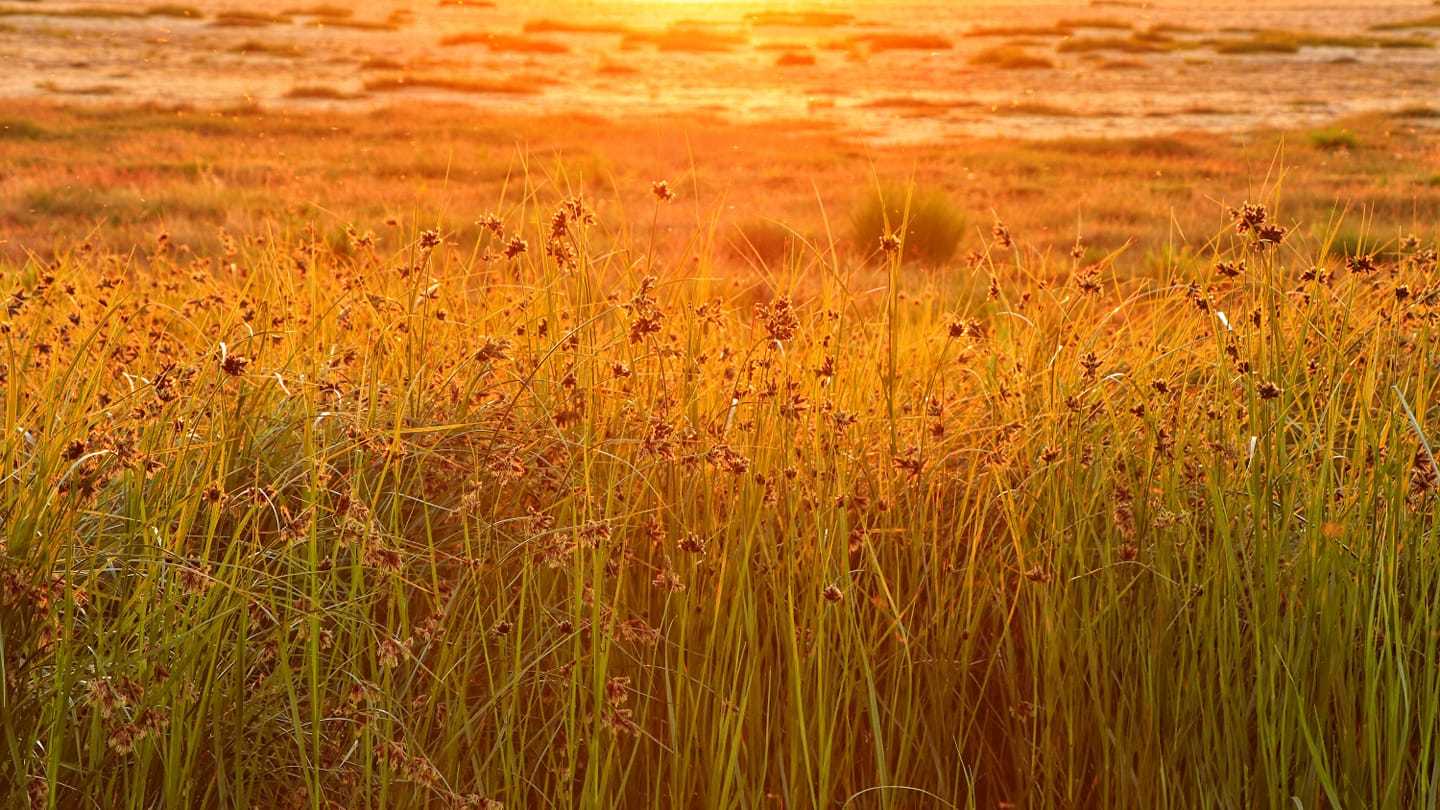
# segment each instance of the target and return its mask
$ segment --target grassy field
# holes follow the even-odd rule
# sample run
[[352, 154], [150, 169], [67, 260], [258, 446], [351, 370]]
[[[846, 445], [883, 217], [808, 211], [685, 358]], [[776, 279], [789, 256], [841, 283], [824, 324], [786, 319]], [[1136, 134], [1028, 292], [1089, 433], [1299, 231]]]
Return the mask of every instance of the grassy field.
[[[0, 805], [27, 808], [1033, 808], [1428, 807], [1440, 800], [1440, 544], [1436, 543], [1437, 284], [1435, 138], [1401, 118], [1354, 120], [1323, 131], [1102, 142], [984, 142], [866, 150], [822, 131], [777, 137], [775, 127], [462, 119], [439, 110], [336, 119], [17, 107], [2, 123], [0, 386]], [[763, 223], [778, 248], [734, 240]]]
[[[1113, 140], [954, 139], [933, 145], [867, 146], [823, 126], [785, 121], [740, 126], [702, 117], [610, 120], [571, 116], [506, 118], [465, 108], [402, 107], [366, 115], [180, 111], [116, 107], [70, 108], [17, 102], [0, 116], [0, 241], [0, 255], [48, 254], [88, 235], [97, 246], [122, 250], [167, 233], [175, 244], [213, 253], [224, 229], [237, 233], [315, 228], [333, 245], [343, 245], [346, 226], [363, 226], [390, 240], [389, 220], [433, 226], [468, 242], [478, 238], [480, 213], [519, 202], [523, 184], [554, 200], [582, 192], [600, 204], [610, 224], [649, 222], [649, 182], [666, 177], [684, 196], [658, 219], [656, 239], [678, 247], [699, 236], [743, 267], [782, 262], [790, 230], [813, 242], [836, 238], [850, 248], [852, 215], [882, 187], [914, 186], [944, 196], [959, 223], [956, 257], [981, 249], [996, 216], [1036, 246], [1066, 255], [1080, 234], [1096, 251], [1091, 261], [1129, 243], [1134, 262], [1153, 272], [1172, 248], [1204, 244], [1233, 201], [1258, 198], [1267, 187], [1283, 189], [1283, 216], [1318, 239], [1346, 212], [1340, 244], [1359, 251], [1361, 236], [1391, 242], [1402, 232], [1429, 232], [1440, 204], [1440, 110], [1418, 108], [1303, 131], [1181, 135]], [[928, 111], [914, 98], [894, 98], [885, 104]], [[859, 253], [874, 250], [868, 232]], [[1010, 112], [1044, 112], [1032, 104]]]

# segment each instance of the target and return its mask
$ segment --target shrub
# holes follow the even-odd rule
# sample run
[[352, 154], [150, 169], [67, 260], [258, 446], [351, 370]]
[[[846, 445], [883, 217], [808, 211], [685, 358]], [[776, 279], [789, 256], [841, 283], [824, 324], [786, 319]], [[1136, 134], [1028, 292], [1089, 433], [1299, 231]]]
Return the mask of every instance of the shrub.
[[41, 140], [51, 138], [51, 133], [39, 125], [24, 119], [0, 119], [0, 141], [11, 140]]
[[1348, 130], [1337, 128], [1327, 128], [1314, 131], [1308, 134], [1308, 139], [1312, 146], [1325, 151], [1332, 151], [1342, 149], [1353, 150], [1359, 146], [1359, 141], [1355, 134]]
[[1035, 55], [1021, 48], [1009, 46], [1000, 46], [979, 51], [970, 58], [970, 64], [980, 66], [993, 67], [1010, 70], [1025, 69], [1044, 69], [1053, 68], [1054, 64], [1050, 59]]
[[867, 195], [859, 204], [852, 216], [853, 234], [858, 247], [867, 254], [878, 249], [882, 236], [899, 231], [904, 224], [904, 257], [929, 265], [942, 265], [954, 257], [967, 224], [964, 214], [943, 191], [936, 189], [913, 189], [902, 186], [890, 186]]

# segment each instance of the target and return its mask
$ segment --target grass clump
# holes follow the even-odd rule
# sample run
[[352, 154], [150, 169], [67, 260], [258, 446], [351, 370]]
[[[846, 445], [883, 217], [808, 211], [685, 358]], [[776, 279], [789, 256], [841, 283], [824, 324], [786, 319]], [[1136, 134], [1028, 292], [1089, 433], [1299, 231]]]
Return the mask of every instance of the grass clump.
[[95, 6], [86, 6], [62, 8], [52, 8], [42, 6], [38, 8], [10, 7], [0, 8], [0, 16], [37, 16], [82, 19], [133, 19], [147, 16], [146, 12], [141, 10]]
[[881, 256], [882, 241], [893, 236], [902, 239], [904, 257], [929, 266], [942, 266], [953, 258], [964, 235], [966, 224], [966, 216], [944, 191], [937, 189], [916, 189], [899, 186], [887, 186], [863, 197], [851, 215], [852, 239], [863, 254]]
[[1274, 53], [1294, 53], [1304, 48], [1346, 48], [1355, 49], [1378, 48], [1396, 49], [1403, 48], [1433, 48], [1433, 41], [1421, 36], [1393, 37], [1365, 35], [1331, 34], [1301, 31], [1257, 31], [1246, 39], [1214, 41], [1211, 45], [1217, 53], [1236, 55]]
[[587, 22], [579, 22], [567, 20], [558, 20], [545, 18], [527, 21], [524, 25], [523, 30], [526, 34], [545, 33], [572, 34], [613, 34], [620, 35], [631, 33], [635, 30], [623, 24], [611, 23]]
[[409, 19], [404, 17], [394, 17], [383, 20], [363, 20], [340, 17], [319, 17], [309, 23], [310, 27], [363, 31], [396, 31], [401, 29]]
[[604, 56], [598, 62], [595, 69], [596, 75], [615, 77], [639, 75], [642, 71], [638, 68], [609, 56]]
[[1195, 26], [1173, 23], [1157, 23], [1147, 27], [1146, 32], [1153, 35], [1180, 35], [1197, 34], [1201, 33], [1205, 30]]
[[41, 81], [36, 83], [36, 88], [52, 94], [74, 96], [105, 96], [114, 95], [120, 92], [121, 88], [115, 85], [105, 84], [62, 85], [52, 81]]
[[293, 21], [289, 16], [282, 14], [274, 14], [266, 12], [247, 10], [229, 10], [218, 13], [211, 22], [211, 26], [240, 28], [263, 27], [279, 24], [288, 24]]
[[1068, 29], [1057, 26], [975, 25], [966, 32], [965, 37], [1034, 37], [1067, 36], [1071, 33]]
[[145, 11], [146, 16], [153, 17], [167, 17], [183, 19], [198, 19], [203, 18], [204, 14], [201, 10], [193, 6], [173, 4], [162, 4], [148, 7]]
[[869, 99], [857, 104], [858, 108], [865, 109], [930, 110], [939, 111], [946, 111], [964, 107], [973, 107], [978, 106], [978, 102], [962, 99], [942, 99], [913, 96], [882, 96]]
[[1043, 69], [1054, 68], [1053, 60], [1036, 54], [1023, 48], [1011, 46], [997, 46], [980, 50], [969, 57], [968, 62], [973, 65], [1010, 70]]
[[895, 33], [873, 33], [853, 36], [847, 41], [853, 45], [862, 46], [874, 53], [901, 50], [916, 50], [937, 51], [948, 50], [954, 47], [954, 43], [947, 38], [939, 35]]
[[167, 217], [186, 218], [208, 222], [218, 221], [224, 215], [222, 202], [213, 195], [186, 193], [151, 195], [133, 187], [95, 188], [77, 184], [64, 184], [27, 189], [20, 197], [18, 213], [22, 220], [42, 221], [60, 223], [68, 220], [72, 228], [75, 224], [117, 226], [135, 223], [154, 223], [164, 221]]
[[1117, 31], [1134, 29], [1134, 24], [1128, 21], [1111, 18], [1064, 18], [1055, 23], [1058, 28], [1069, 29], [1093, 29]]
[[1429, 119], [1440, 119], [1440, 107], [1424, 105], [1408, 105], [1397, 110], [1391, 114], [1396, 117], [1404, 119], [1426, 120]]
[[1175, 44], [1166, 40], [1158, 40], [1139, 35], [1127, 37], [1078, 37], [1064, 40], [1055, 46], [1058, 53], [1081, 53], [1114, 52], [1133, 54], [1163, 53], [1175, 50]]
[[259, 55], [290, 58], [298, 58], [305, 55], [305, 50], [294, 44], [264, 40], [249, 39], [235, 45], [228, 49], [230, 53], [245, 55]]
[[1307, 134], [1307, 139], [1311, 145], [1318, 149], [1326, 151], [1353, 150], [1359, 147], [1360, 143], [1358, 136], [1350, 130], [1336, 127], [1331, 127], [1313, 131]]
[[470, 94], [531, 95], [539, 93], [543, 87], [537, 82], [516, 78], [490, 79], [435, 75], [404, 75], [368, 80], [364, 85], [365, 91], [378, 92], [394, 92], [408, 90], [434, 90]]
[[288, 16], [306, 16], [333, 19], [349, 18], [353, 16], [354, 10], [348, 7], [321, 4], [313, 6], [296, 7], [285, 10], [282, 14]]
[[406, 69], [406, 64], [388, 57], [369, 57], [360, 63], [359, 69], [363, 71], [379, 70], [388, 71], [400, 71]]
[[1408, 19], [1394, 22], [1372, 25], [1370, 30], [1379, 31], [1390, 31], [1435, 28], [1440, 28], [1440, 13], [1421, 17]]
[[1256, 37], [1248, 39], [1220, 41], [1214, 44], [1213, 49], [1216, 53], [1230, 55], [1279, 54], [1289, 54], [1298, 53], [1300, 45], [1297, 41], [1287, 38], [1278, 38]]
[[747, 38], [740, 34], [712, 30], [703, 27], [690, 25], [676, 25], [661, 31], [629, 31], [622, 38], [621, 45], [622, 49], [632, 49], [644, 46], [652, 47], [661, 52], [688, 53], [720, 53], [732, 51], [748, 42]]
[[51, 139], [55, 135], [44, 127], [30, 120], [19, 118], [8, 118], [0, 117], [0, 141], [10, 140], [19, 141], [37, 141]]
[[778, 11], [751, 12], [745, 15], [745, 21], [754, 27], [819, 28], [833, 28], [852, 24], [857, 20], [853, 14], [837, 12], [803, 11], [796, 12]]
[[363, 93], [357, 93], [326, 85], [298, 85], [286, 92], [285, 98], [299, 100], [353, 100], [365, 97]]
[[570, 47], [562, 43], [525, 36], [510, 35], [486, 32], [465, 32], [444, 37], [439, 41], [442, 46], [451, 47], [467, 45], [482, 45], [493, 52], [502, 53], [560, 54], [570, 52]]

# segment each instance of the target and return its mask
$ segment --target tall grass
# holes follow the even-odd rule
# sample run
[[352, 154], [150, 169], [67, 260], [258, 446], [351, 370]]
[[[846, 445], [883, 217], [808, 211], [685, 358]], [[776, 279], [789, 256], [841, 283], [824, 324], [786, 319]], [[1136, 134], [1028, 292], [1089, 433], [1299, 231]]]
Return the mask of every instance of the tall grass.
[[355, 232], [340, 246], [310, 232], [258, 234], [201, 257], [161, 244], [108, 256], [79, 245], [54, 260], [4, 266], [3, 398], [0, 402], [0, 800], [6, 807], [877, 807], [1427, 807], [1436, 800], [1440, 691], [1434, 467], [1436, 266], [1432, 247], [1376, 238], [1377, 255], [1330, 260], [1328, 248], [1276, 230], [1253, 208], [1198, 261], [1137, 275], [1116, 256], [1091, 266], [996, 243], [948, 274], [914, 274], [896, 250], [881, 278], [822, 241], [732, 286], [699, 225], [686, 254], [654, 249], [648, 228], [592, 216], [581, 203], [542, 208], [532, 196], [462, 244], [428, 232], [382, 240]]

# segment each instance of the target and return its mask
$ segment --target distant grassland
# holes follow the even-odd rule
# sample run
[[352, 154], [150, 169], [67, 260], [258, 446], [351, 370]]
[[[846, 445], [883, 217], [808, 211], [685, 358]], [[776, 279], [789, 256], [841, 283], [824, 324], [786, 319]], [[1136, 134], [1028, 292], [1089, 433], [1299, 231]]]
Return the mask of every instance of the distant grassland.
[[[662, 217], [659, 240], [689, 240], [697, 228], [723, 248], [783, 250], [783, 240], [749, 245], [743, 235], [780, 226], [810, 239], [850, 234], [844, 224], [876, 187], [905, 181], [944, 194], [969, 221], [955, 257], [977, 248], [987, 222], [998, 214], [1035, 244], [1066, 252], [1079, 232], [1099, 251], [1128, 245], [1143, 261], [1210, 230], [1223, 201], [1251, 197], [1257, 182], [1284, 177], [1286, 213], [1310, 228], [1324, 228], [1340, 203], [1351, 210], [1347, 230], [1363, 220], [1383, 234], [1432, 229], [1440, 195], [1432, 180], [1437, 159], [1436, 110], [1419, 108], [1292, 132], [1259, 132], [1246, 135], [1192, 134], [1128, 139], [1032, 141], [973, 138], [932, 145], [866, 147], [822, 126], [786, 122], [744, 125], [709, 119], [622, 119], [504, 116], [459, 107], [405, 106], [363, 115], [174, 111], [115, 108], [74, 109], [21, 102], [0, 112], [0, 253], [47, 249], [103, 225], [93, 237], [111, 247], [148, 241], [163, 231], [178, 245], [213, 249], [222, 229], [243, 233], [275, 224], [314, 227], [337, 239], [348, 224], [421, 218], [449, 233], [474, 239], [476, 212], [488, 209], [524, 167], [537, 187], [556, 194], [589, 187], [610, 206], [643, 205], [648, 181], [663, 175], [686, 191], [686, 202]], [[923, 111], [939, 103], [896, 96], [884, 103]], [[327, 89], [299, 86], [297, 94], [327, 95]]]
[[18, 107], [0, 118], [1, 183], [0, 332], [0, 806], [23, 808], [883, 808], [1429, 807], [1440, 799], [1440, 497], [1435, 142], [1415, 117], [1358, 119], [1308, 133], [1064, 143], [976, 142], [876, 150], [777, 125], [506, 119], [435, 109], [335, 118]]

